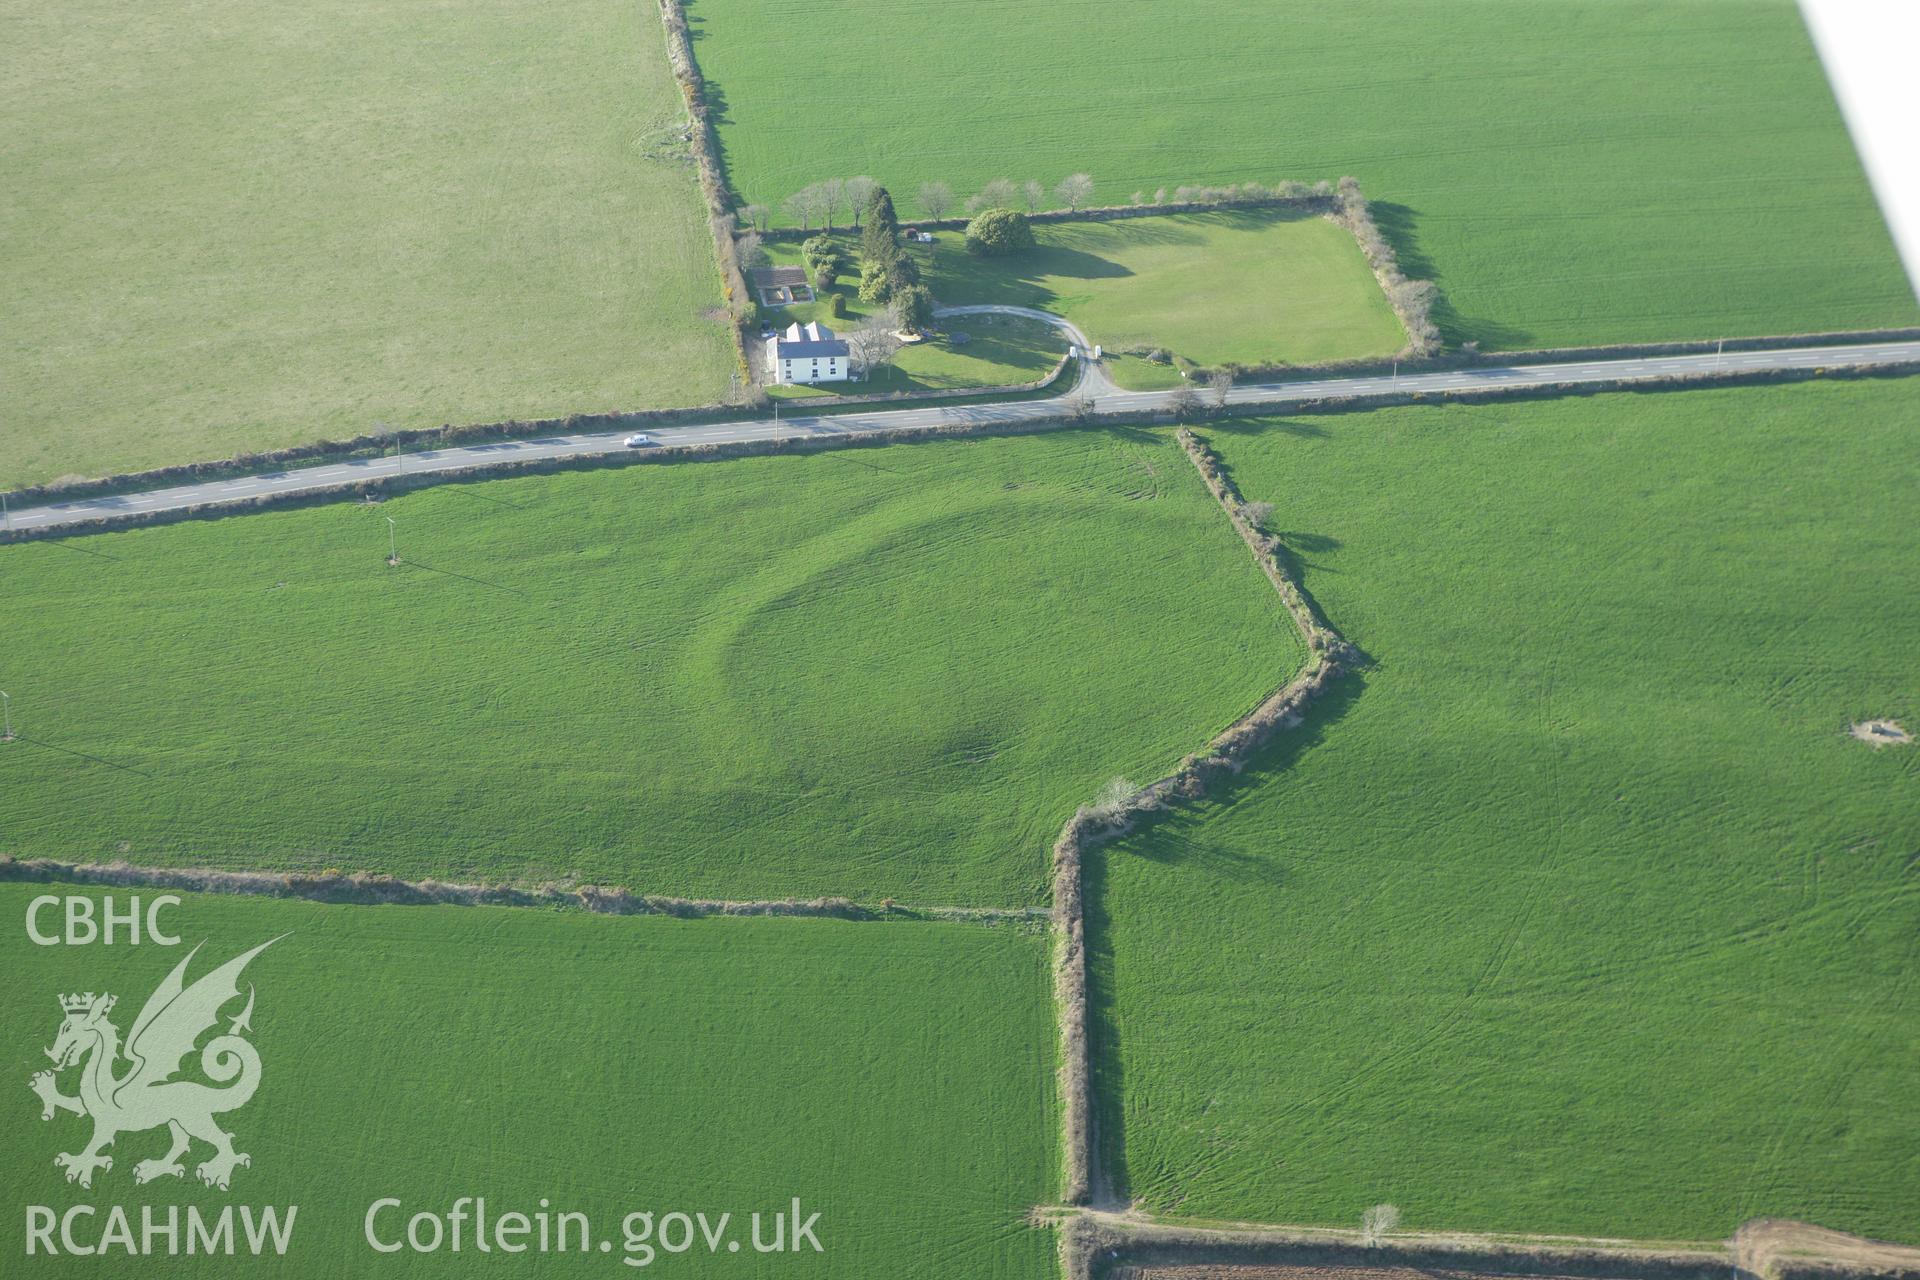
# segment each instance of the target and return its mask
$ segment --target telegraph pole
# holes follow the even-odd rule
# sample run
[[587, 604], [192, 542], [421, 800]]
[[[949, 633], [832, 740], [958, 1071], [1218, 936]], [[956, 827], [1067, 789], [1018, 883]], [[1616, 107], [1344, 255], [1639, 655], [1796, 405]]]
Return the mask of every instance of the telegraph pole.
[[4, 521], [5, 530], [11, 533], [11, 520], [5, 492], [0, 490], [0, 520]]
[[11, 728], [10, 713], [10, 697], [4, 691], [0, 691], [0, 720], [4, 720], [4, 729], [0, 731], [0, 742], [9, 742], [14, 740], [14, 734]]
[[397, 555], [397, 538], [394, 517], [385, 517], [390, 528], [390, 555], [388, 560], [389, 566], [397, 566], [399, 559]]

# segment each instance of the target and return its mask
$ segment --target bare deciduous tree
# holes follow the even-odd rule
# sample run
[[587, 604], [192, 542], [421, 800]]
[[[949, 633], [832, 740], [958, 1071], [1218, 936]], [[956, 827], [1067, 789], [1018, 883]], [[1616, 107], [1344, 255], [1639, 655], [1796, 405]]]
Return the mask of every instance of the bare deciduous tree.
[[1092, 196], [1094, 185], [1092, 178], [1087, 173], [1076, 173], [1061, 181], [1054, 191], [1056, 195], [1071, 211], [1076, 211], [1085, 204]]
[[819, 184], [814, 184], [792, 194], [782, 204], [790, 220], [798, 222], [803, 230], [811, 230], [814, 222], [822, 216], [823, 194]]
[[930, 219], [941, 219], [952, 206], [954, 197], [951, 187], [943, 182], [929, 182], [921, 185], [917, 194], [919, 206]]
[[755, 231], [764, 232], [769, 228], [771, 221], [771, 211], [767, 206], [760, 204], [749, 204], [739, 209], [738, 218]]
[[1187, 421], [1197, 416], [1201, 407], [1199, 396], [1191, 386], [1182, 385], [1173, 389], [1168, 396], [1168, 409], [1176, 421]]
[[1036, 180], [1029, 180], [1022, 185], [1022, 193], [1028, 213], [1036, 213], [1044, 206], [1045, 194], [1043, 185]]
[[1122, 816], [1128, 802], [1138, 789], [1124, 776], [1116, 776], [1107, 782], [1093, 802], [1085, 810], [1089, 815], [1104, 821], [1112, 822]]
[[1370, 1247], [1378, 1245], [1382, 1237], [1398, 1227], [1401, 1215], [1399, 1209], [1392, 1204], [1384, 1203], [1369, 1208], [1363, 1214], [1361, 1225], [1363, 1243]]
[[830, 178], [824, 180], [818, 185], [820, 189], [826, 230], [832, 232], [840, 208], [847, 198], [847, 181], [840, 178]]
[[1244, 504], [1242, 513], [1247, 522], [1257, 528], [1263, 528], [1272, 517], [1275, 509], [1273, 503], [1265, 501]]
[[971, 213], [991, 209], [1011, 209], [1017, 198], [1017, 189], [1011, 179], [997, 178], [984, 185], [980, 192], [967, 202], [967, 208]]
[[889, 318], [882, 314], [870, 317], [846, 335], [851, 363], [863, 372], [869, 372], [890, 362], [899, 349], [901, 344]]
[[857, 230], [860, 226], [862, 215], [879, 184], [872, 177], [863, 175], [845, 179], [845, 194], [850, 206], [853, 225]]
[[736, 240], [736, 253], [742, 268], [748, 270], [766, 267], [770, 260], [761, 236], [756, 232], [750, 232]]
[[1209, 375], [1209, 386], [1216, 406], [1224, 406], [1234, 381], [1233, 374], [1225, 369], [1215, 369]]

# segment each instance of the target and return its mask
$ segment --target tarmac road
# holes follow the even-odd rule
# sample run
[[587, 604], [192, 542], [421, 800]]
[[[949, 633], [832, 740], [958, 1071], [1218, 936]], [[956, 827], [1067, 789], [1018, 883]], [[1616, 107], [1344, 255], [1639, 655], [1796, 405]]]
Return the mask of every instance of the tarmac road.
[[[1570, 387], [1607, 381], [1650, 381], [1677, 375], [1742, 374], [1770, 370], [1920, 362], [1920, 340], [1740, 352], [1479, 367], [1468, 369], [1234, 386], [1226, 398], [1233, 405], [1285, 406], [1323, 398], [1403, 395], [1416, 392], [1437, 396], [1489, 388]], [[510, 460], [583, 458], [624, 452], [624, 431], [484, 443], [319, 465], [133, 493], [103, 496], [10, 511], [8, 528], [29, 529], [63, 525], [120, 513], [143, 513], [250, 499], [265, 494], [309, 492], [350, 486], [382, 476], [450, 473]], [[833, 414], [766, 417], [702, 425], [648, 429], [655, 448], [801, 437], [828, 440], [903, 429], [931, 430], [957, 424], [1012, 424], [1059, 415], [1071, 404], [1090, 399], [1096, 412], [1148, 414], [1168, 408], [1171, 392], [1130, 392], [1116, 389], [1100, 367], [1085, 359], [1073, 391], [1049, 398]], [[1033, 316], [1063, 329], [1085, 350], [1085, 338], [1060, 318], [1015, 307], [991, 310]], [[954, 308], [942, 314], [969, 314], [980, 309]]]

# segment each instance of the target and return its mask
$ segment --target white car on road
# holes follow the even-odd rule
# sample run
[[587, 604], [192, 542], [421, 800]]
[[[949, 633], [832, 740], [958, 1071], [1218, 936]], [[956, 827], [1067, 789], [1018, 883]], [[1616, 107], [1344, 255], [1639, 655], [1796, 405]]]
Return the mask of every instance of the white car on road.
[[628, 448], [645, 447], [653, 444], [654, 442], [651, 436], [645, 433], [636, 433], [624, 438], [624, 446]]

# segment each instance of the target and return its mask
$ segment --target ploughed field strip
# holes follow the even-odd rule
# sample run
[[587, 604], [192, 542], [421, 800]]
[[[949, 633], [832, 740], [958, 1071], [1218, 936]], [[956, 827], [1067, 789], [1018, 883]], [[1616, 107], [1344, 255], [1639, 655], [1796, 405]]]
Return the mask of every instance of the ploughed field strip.
[[[1045, 937], [1027, 931], [960, 924], [879, 925], [817, 920], [633, 920], [488, 908], [335, 906], [190, 894], [163, 918], [185, 946], [37, 947], [9, 928], [0, 949], [15, 997], [0, 1004], [13, 1118], [0, 1133], [0, 1192], [14, 1205], [100, 1205], [98, 1216], [75, 1220], [84, 1244], [114, 1204], [215, 1214], [232, 1203], [298, 1209], [286, 1258], [147, 1259], [204, 1274], [463, 1276], [503, 1257], [476, 1253], [471, 1204], [461, 1251], [375, 1253], [363, 1239], [369, 1206], [396, 1198], [373, 1222], [382, 1243], [401, 1242], [413, 1213], [447, 1216], [461, 1197], [484, 1196], [490, 1221], [510, 1212], [586, 1214], [589, 1246], [510, 1259], [543, 1275], [618, 1275], [629, 1257], [691, 1275], [894, 1277], [922, 1272], [930, 1257], [956, 1273], [1019, 1280], [1057, 1275], [1052, 1235], [1025, 1222], [1028, 1208], [1051, 1197], [1057, 1164]], [[56, 992], [111, 992], [119, 1000], [109, 1020], [127, 1034], [147, 997], [201, 938], [187, 981], [274, 937], [243, 974], [255, 997], [247, 1037], [261, 1062], [253, 1099], [218, 1118], [251, 1163], [232, 1170], [230, 1194], [209, 1193], [193, 1172], [209, 1149], [193, 1148], [183, 1173], [135, 1184], [136, 1165], [167, 1153], [167, 1129], [121, 1132], [89, 1189], [67, 1182], [52, 1157], [85, 1145], [91, 1121], [61, 1111], [45, 1123], [26, 1087], [63, 1020]], [[742, 1247], [668, 1254], [659, 1233], [629, 1245], [628, 1213], [731, 1215], [726, 1233]], [[761, 1242], [797, 1196], [823, 1250], [757, 1254], [749, 1214], [762, 1214]], [[0, 883], [0, 913], [18, 923], [38, 893], [103, 895], [101, 889]], [[36, 1258], [36, 1274], [99, 1274], [103, 1258]], [[0, 1250], [23, 1257], [23, 1214], [0, 1219]], [[77, 1088], [72, 1068], [57, 1083], [64, 1096]], [[192, 1054], [182, 1079], [200, 1079]]]
[[0, 163], [0, 241], [8, 245], [8, 339], [0, 351], [7, 410], [0, 422], [1, 487], [75, 474], [93, 476], [400, 428], [714, 402], [733, 367], [703, 211], [687, 160], [684, 108], [650, 7], [614, 0], [517, 0], [453, 10], [427, 1], [128, 5], [89, 0], [55, 6], [8, 0], [0, 6], [0, 108], [12, 127]]
[[[827, 0], [802, 6], [747, 0], [694, 0], [688, 6], [701, 70], [723, 106], [718, 127], [731, 182], [744, 198], [778, 208], [790, 194], [833, 175], [870, 174], [889, 187], [908, 215], [922, 183], [945, 182], [963, 199], [994, 179], [1056, 181], [1078, 170], [1094, 176], [1097, 203], [1121, 205], [1182, 186], [1358, 176], [1411, 276], [1435, 279], [1450, 306], [1440, 317], [1450, 339], [1508, 348], [1849, 329], [1914, 323], [1916, 308], [1807, 34], [1789, 0], [1717, 5], [1591, 0], [1543, 6], [1516, 0], [1439, 7], [1420, 0], [1365, 0], [1330, 7], [1296, 0], [1198, 0], [1171, 22], [1162, 8], [1079, 1], [995, 7], [989, 17], [930, 0]], [[860, 55], [848, 56], [847, 33], [860, 32]]]
[[1913, 723], [1920, 570], [1906, 509], [1920, 412], [1912, 383], [1898, 380], [1321, 415], [1211, 433], [1244, 495], [1276, 504], [1272, 524], [1307, 592], [1364, 659], [1222, 799], [1186, 806], [1087, 859], [1096, 1122], [1112, 1194], [1177, 1218], [1351, 1225], [1366, 1205], [1394, 1201], [1414, 1229], [1557, 1232], [1649, 1239], [1722, 1239], [1742, 1220], [1775, 1214], [1886, 1239], [1907, 1237], [1915, 1138], [1904, 1118], [1920, 1083], [1906, 1046], [1920, 1033], [1920, 893], [1912, 748], [1874, 748], [1848, 731], [1871, 718]]
[[374, 505], [346, 504], [0, 549], [0, 568], [19, 613], [7, 643], [16, 742], [0, 751], [0, 850], [24, 857], [257, 870], [383, 872], [416, 879], [615, 883], [645, 894], [734, 899], [837, 896], [923, 905], [1018, 907], [1045, 900], [1045, 851], [1065, 814], [1116, 774], [1153, 778], [1265, 695], [1299, 660], [1298, 640], [1179, 450], [1164, 435], [1130, 428], [669, 468], [648, 467], [443, 486]]

